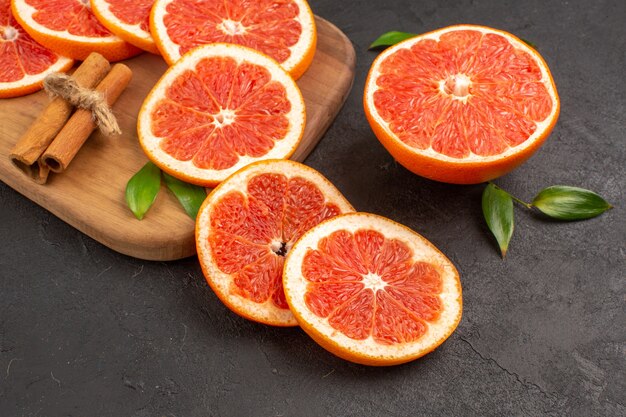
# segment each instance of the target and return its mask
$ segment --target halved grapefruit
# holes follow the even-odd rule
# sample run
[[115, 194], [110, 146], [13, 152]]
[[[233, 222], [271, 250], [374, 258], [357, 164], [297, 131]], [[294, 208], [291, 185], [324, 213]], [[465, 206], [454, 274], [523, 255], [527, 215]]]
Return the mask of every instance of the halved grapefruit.
[[259, 160], [287, 158], [294, 152], [302, 137], [305, 123], [305, 106], [299, 88], [290, 76], [272, 59], [250, 48], [232, 44], [210, 44], [199, 47], [188, 53], [165, 73], [146, 98], [138, 117], [138, 134], [140, 143], [148, 157], [163, 170], [182, 180], [211, 188], [245, 165]]
[[138, 54], [141, 50], [114, 35], [99, 22], [91, 11], [89, 0], [11, 0], [12, 11], [16, 19], [20, 24], [37, 42], [58, 53], [79, 60], [84, 60], [92, 52], [98, 52], [110, 61], [119, 61]]
[[528, 159], [541, 145], [550, 133], [558, 118], [560, 104], [556, 88], [547, 65], [538, 52], [516, 37], [506, 32], [481, 26], [459, 25], [445, 28], [409, 39], [387, 49], [374, 61], [369, 72], [364, 94], [365, 113], [375, 134], [388, 151], [406, 168], [424, 177], [445, 182], [464, 184], [484, 182], [507, 173]]
[[276, 326], [293, 326], [297, 324], [286, 303], [282, 286], [284, 258], [301, 235], [323, 220], [339, 214], [353, 211], [352, 207], [336, 188], [318, 172], [302, 164], [286, 160], [272, 160], [254, 163], [237, 172], [213, 190], [199, 210], [196, 225], [196, 241], [199, 260], [208, 283], [224, 304], [237, 314], [252, 320]]
[[31, 38], [16, 21], [12, 15], [9, 0], [0, 0], [0, 98], [5, 98], [25, 95], [41, 89], [43, 79], [50, 73], [67, 71], [74, 62], [70, 59], [59, 55], [40, 45]]
[[132, 44], [146, 51], [156, 54], [160, 53], [153, 39], [149, 29], [149, 19], [150, 13], [154, 0], [136, 0], [132, 1], [124, 0], [91, 0], [91, 7], [93, 12], [98, 19], [107, 29], [127, 42]]
[[300, 326], [323, 347], [338, 356], [357, 363], [372, 365], [392, 365], [410, 361], [428, 353], [445, 341], [458, 325], [462, 312], [462, 296], [458, 272], [452, 263], [427, 240], [408, 228], [383, 217], [366, 213], [353, 213], [338, 216], [320, 223], [302, 236], [288, 254], [283, 275], [283, 285], [287, 301]]
[[216, 42], [240, 44], [257, 50], [275, 59], [297, 80], [309, 66], [314, 56], [316, 44], [316, 29], [313, 14], [306, 0], [265, 0], [251, 1], [229, 0], [155, 0], [150, 19], [150, 26], [157, 45], [166, 61], [171, 65], [188, 51], [199, 45]]

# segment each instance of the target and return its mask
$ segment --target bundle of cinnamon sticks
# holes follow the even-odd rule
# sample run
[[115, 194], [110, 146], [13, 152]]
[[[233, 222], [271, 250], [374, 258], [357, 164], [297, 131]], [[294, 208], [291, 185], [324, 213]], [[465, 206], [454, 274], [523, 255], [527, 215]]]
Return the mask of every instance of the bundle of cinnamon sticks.
[[[64, 98], [57, 96], [45, 108], [16, 144], [11, 152], [10, 157], [14, 165], [39, 184], [46, 184], [50, 171], [61, 173], [66, 169], [86, 140], [97, 127], [91, 110], [82, 108], [76, 108]], [[102, 99], [109, 107], [114, 103], [128, 85], [132, 75], [131, 69], [121, 63], [112, 66], [101, 54], [93, 53], [75, 70], [71, 77], [80, 88], [94, 90], [102, 95]]]

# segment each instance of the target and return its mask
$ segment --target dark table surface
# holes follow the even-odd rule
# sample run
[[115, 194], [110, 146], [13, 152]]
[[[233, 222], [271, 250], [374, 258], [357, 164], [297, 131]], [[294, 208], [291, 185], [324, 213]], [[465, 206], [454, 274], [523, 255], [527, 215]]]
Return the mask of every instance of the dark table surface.
[[[195, 258], [172, 262], [148, 262], [121, 255], [88, 238], [0, 182], [0, 416], [228, 416], [501, 415], [626, 416], [625, 274], [626, 270], [625, 128], [626, 4], [623, 0], [517, 1], [506, 0], [410, 1], [355, 1], [319, 0], [310, 2], [315, 13], [335, 23], [353, 40], [358, 56], [356, 81], [346, 104], [325, 137], [306, 162], [332, 180], [358, 210], [385, 215], [420, 232], [445, 252], [460, 270], [464, 300], [463, 318], [456, 332], [435, 352], [410, 364], [389, 368], [371, 368], [348, 363], [324, 351], [298, 328], [278, 329], [248, 322], [228, 311], [208, 288]], [[535, 43], [552, 70], [562, 101], [561, 118], [547, 143], [529, 162], [496, 183], [528, 200], [545, 185], [568, 184], [594, 189], [617, 207], [592, 221], [559, 224], [517, 209], [516, 229], [506, 261], [501, 260], [482, 218], [480, 202], [483, 185], [457, 187], [421, 179], [395, 163], [373, 135], [365, 119], [361, 101], [366, 72], [377, 53], [367, 52], [367, 45], [380, 33], [390, 30], [422, 32], [457, 23], [478, 23], [506, 30]]]

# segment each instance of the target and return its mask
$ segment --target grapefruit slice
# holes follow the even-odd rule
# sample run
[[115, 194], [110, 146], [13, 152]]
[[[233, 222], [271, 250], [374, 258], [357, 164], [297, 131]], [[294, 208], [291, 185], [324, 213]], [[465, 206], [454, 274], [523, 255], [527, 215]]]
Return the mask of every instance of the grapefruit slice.
[[296, 79], [304, 73], [312, 61], [316, 44], [316, 29], [312, 11], [305, 0], [269, 0], [251, 1], [229, 0], [155, 0], [150, 19], [150, 26], [157, 45], [166, 61], [171, 65], [189, 50], [199, 45], [215, 42], [240, 44], [257, 50], [275, 59]]
[[299, 237], [311, 227], [325, 219], [339, 214], [353, 211], [352, 207], [336, 188], [318, 172], [302, 164], [286, 160], [273, 160], [254, 163], [237, 172], [213, 190], [199, 210], [196, 225], [196, 241], [199, 260], [207, 282], [224, 304], [236, 313], [248, 319], [276, 326], [293, 326], [297, 324], [286, 303], [282, 286], [282, 279], [284, 258]]
[[92, 52], [98, 52], [110, 61], [119, 61], [138, 54], [141, 50], [114, 35], [99, 22], [91, 11], [89, 0], [12, 0], [12, 11], [16, 19], [29, 35], [39, 43], [60, 54], [78, 60], [84, 60]]
[[94, 14], [97, 18], [106, 28], [119, 37], [129, 43], [154, 54], [159, 54], [159, 52], [149, 30], [149, 16], [154, 0], [137, 0], [133, 1], [123, 0], [91, 0], [91, 7]]
[[140, 143], [148, 157], [163, 170], [182, 180], [211, 188], [245, 165], [263, 159], [287, 158], [294, 152], [302, 137], [305, 123], [305, 105], [299, 89], [294, 81], [275, 61], [252, 49], [235, 44], [210, 44], [196, 48], [168, 69], [149, 94], [141, 108], [138, 118], [138, 134]]
[[413, 360], [435, 349], [452, 333], [459, 323], [462, 312], [462, 296], [458, 272], [450, 261], [426, 239], [406, 227], [380, 216], [364, 213], [353, 213], [334, 217], [312, 228], [294, 245], [285, 262], [283, 282], [287, 302], [301, 327], [320, 345], [336, 355], [353, 362], [370, 365], [393, 365]]
[[560, 104], [555, 85], [547, 65], [537, 51], [509, 33], [481, 26], [460, 25], [445, 28], [406, 40], [386, 50], [374, 61], [369, 72], [364, 95], [365, 113], [375, 134], [388, 151], [406, 168], [419, 175], [439, 181], [462, 184], [479, 183], [505, 174], [526, 161], [541, 145], [550, 133], [558, 118]]
[[31, 93], [40, 89], [44, 78], [50, 73], [67, 71], [74, 63], [71, 59], [61, 56], [38, 44], [28, 35], [16, 21], [12, 15], [9, 0], [0, 0], [0, 98], [15, 97]]

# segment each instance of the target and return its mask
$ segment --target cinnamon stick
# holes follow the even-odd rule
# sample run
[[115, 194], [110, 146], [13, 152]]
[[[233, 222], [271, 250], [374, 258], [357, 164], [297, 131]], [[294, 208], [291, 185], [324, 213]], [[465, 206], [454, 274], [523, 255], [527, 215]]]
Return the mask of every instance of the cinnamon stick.
[[[63, 172], [68, 166], [81, 147], [96, 127], [91, 110], [81, 109], [77, 109], [43, 154], [40, 160], [53, 171], [59, 173]], [[109, 107], [114, 103], [124, 90], [130, 81], [133, 72], [126, 66], [122, 64], [116, 64], [112, 68], [108, 75], [99, 83], [95, 90], [102, 93]]]
[[[17, 142], [11, 152], [10, 157], [12, 161], [19, 169], [39, 183], [45, 183], [48, 175], [48, 167], [39, 165], [38, 160], [46, 149], [66, 123], [74, 107], [61, 97], [57, 97], [48, 104], [29, 128]], [[74, 72], [72, 76], [79, 86], [86, 88], [92, 88], [98, 84], [110, 70], [110, 64], [103, 56], [97, 53], [91, 53], [85, 60]]]

